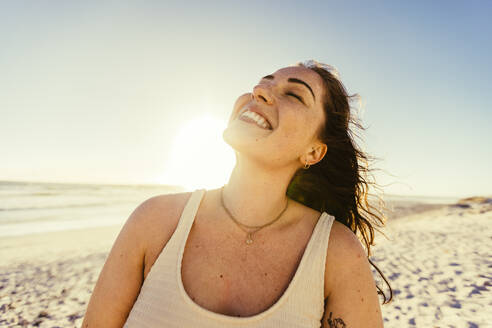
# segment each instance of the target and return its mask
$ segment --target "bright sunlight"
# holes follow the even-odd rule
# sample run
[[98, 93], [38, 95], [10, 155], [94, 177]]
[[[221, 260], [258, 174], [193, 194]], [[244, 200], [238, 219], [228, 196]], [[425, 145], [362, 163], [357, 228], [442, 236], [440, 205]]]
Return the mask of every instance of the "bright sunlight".
[[208, 115], [192, 119], [183, 126], [175, 137], [165, 164], [166, 170], [160, 178], [158, 182], [163, 184], [180, 185], [190, 190], [200, 188], [205, 188], [210, 189], [218, 187], [226, 183], [231, 172], [234, 166], [235, 160], [234, 152], [230, 146], [223, 141], [222, 134], [227, 125], [226, 121]]

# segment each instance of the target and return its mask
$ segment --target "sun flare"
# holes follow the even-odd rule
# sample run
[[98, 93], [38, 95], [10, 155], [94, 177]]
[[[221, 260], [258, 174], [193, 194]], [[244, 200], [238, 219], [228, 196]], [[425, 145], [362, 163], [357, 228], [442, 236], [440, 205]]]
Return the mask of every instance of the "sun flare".
[[210, 189], [218, 187], [226, 183], [234, 166], [235, 158], [233, 149], [223, 141], [222, 134], [227, 125], [227, 122], [209, 115], [205, 115], [191, 120], [182, 126], [173, 141], [165, 166], [165, 171], [159, 179], [159, 183], [183, 186], [189, 190], [200, 188], [205, 188]]

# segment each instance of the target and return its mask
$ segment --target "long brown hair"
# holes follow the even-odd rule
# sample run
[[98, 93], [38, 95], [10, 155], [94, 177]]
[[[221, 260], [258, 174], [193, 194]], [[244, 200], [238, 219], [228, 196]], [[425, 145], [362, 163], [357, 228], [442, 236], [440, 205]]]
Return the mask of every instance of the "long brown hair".
[[[380, 286], [377, 285], [378, 294], [383, 296], [383, 305], [392, 301], [393, 292], [388, 281], [381, 271], [370, 259], [371, 252], [370, 248], [374, 243], [374, 230], [380, 231], [377, 227], [383, 227], [387, 219], [381, 211], [368, 203], [369, 186], [378, 186], [373, 180], [369, 181], [371, 170], [369, 166], [369, 161], [375, 158], [360, 150], [355, 142], [353, 135], [358, 136], [350, 128], [350, 122], [359, 129], [366, 130], [359, 121], [357, 116], [352, 115], [350, 103], [354, 98], [360, 99], [358, 94], [349, 95], [339, 78], [320, 66], [320, 62], [315, 64], [306, 66], [302, 62], [295, 65], [309, 68], [320, 75], [324, 83], [325, 93], [323, 104], [326, 120], [317, 133], [319, 140], [327, 145], [327, 151], [323, 159], [306, 170], [301, 168], [294, 175], [287, 189], [287, 195], [291, 198], [321, 212], [325, 211], [354, 232], [366, 248], [369, 263], [375, 268], [389, 287], [390, 295], [388, 299]], [[383, 200], [378, 196], [379, 204], [384, 204]]]

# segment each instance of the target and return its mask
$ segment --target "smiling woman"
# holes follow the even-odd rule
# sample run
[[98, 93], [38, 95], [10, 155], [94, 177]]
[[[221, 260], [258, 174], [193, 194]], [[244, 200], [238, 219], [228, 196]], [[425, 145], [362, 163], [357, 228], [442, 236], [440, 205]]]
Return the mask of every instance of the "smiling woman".
[[[233, 168], [235, 159], [233, 150], [225, 144], [221, 136], [222, 132], [225, 128], [227, 123], [224, 121], [209, 115], [205, 115], [188, 121], [180, 128], [178, 133], [175, 137], [164, 166], [165, 171], [157, 180], [158, 183], [174, 185], [181, 185], [188, 189], [195, 189], [200, 187], [209, 188], [220, 186], [227, 182], [228, 177]], [[197, 171], [197, 159], [199, 159], [199, 168]]]
[[231, 110], [227, 124], [207, 116], [188, 122], [175, 138], [164, 180], [184, 184], [195, 189], [191, 192], [155, 196], [142, 203], [131, 215], [112, 248], [90, 300], [82, 327], [197, 327], [210, 328], [237, 326], [256, 328], [321, 327], [383, 327], [377, 287], [373, 278], [368, 257], [376, 226], [384, 220], [367, 209], [366, 155], [355, 146], [349, 127], [352, 117], [349, 96], [335, 71], [324, 64], [308, 61], [303, 64], [284, 67], [261, 79], [252, 89], [238, 97]]

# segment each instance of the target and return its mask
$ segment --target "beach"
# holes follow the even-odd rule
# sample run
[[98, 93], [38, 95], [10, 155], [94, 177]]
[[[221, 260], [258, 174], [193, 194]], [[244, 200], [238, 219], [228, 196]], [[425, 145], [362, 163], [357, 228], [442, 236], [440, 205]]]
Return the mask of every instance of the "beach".
[[378, 235], [371, 257], [388, 279], [394, 291], [393, 302], [382, 306], [385, 327], [492, 327], [492, 293], [492, 255], [491, 251], [492, 225], [492, 198], [476, 198], [440, 208], [402, 217], [389, 223], [385, 231], [388, 239]]
[[109, 251], [121, 227], [120, 225], [110, 227], [100, 227], [68, 231], [60, 231], [16, 237], [8, 237], [0, 239], [0, 327], [80, 327], [90, 295]]
[[[492, 315], [489, 310], [492, 305], [492, 260], [490, 250], [492, 234], [492, 198], [474, 198], [450, 204], [431, 202], [396, 200], [389, 202], [393, 210], [388, 215], [387, 226], [383, 229], [388, 239], [378, 233], [371, 258], [387, 277], [394, 291], [393, 302], [381, 306], [386, 327], [490, 327]], [[92, 291], [110, 249], [129, 213], [118, 224], [54, 231], [46, 231], [32, 234], [3, 236], [0, 240], [0, 327], [80, 327]], [[375, 271], [373, 275], [380, 286], [385, 286]]]

